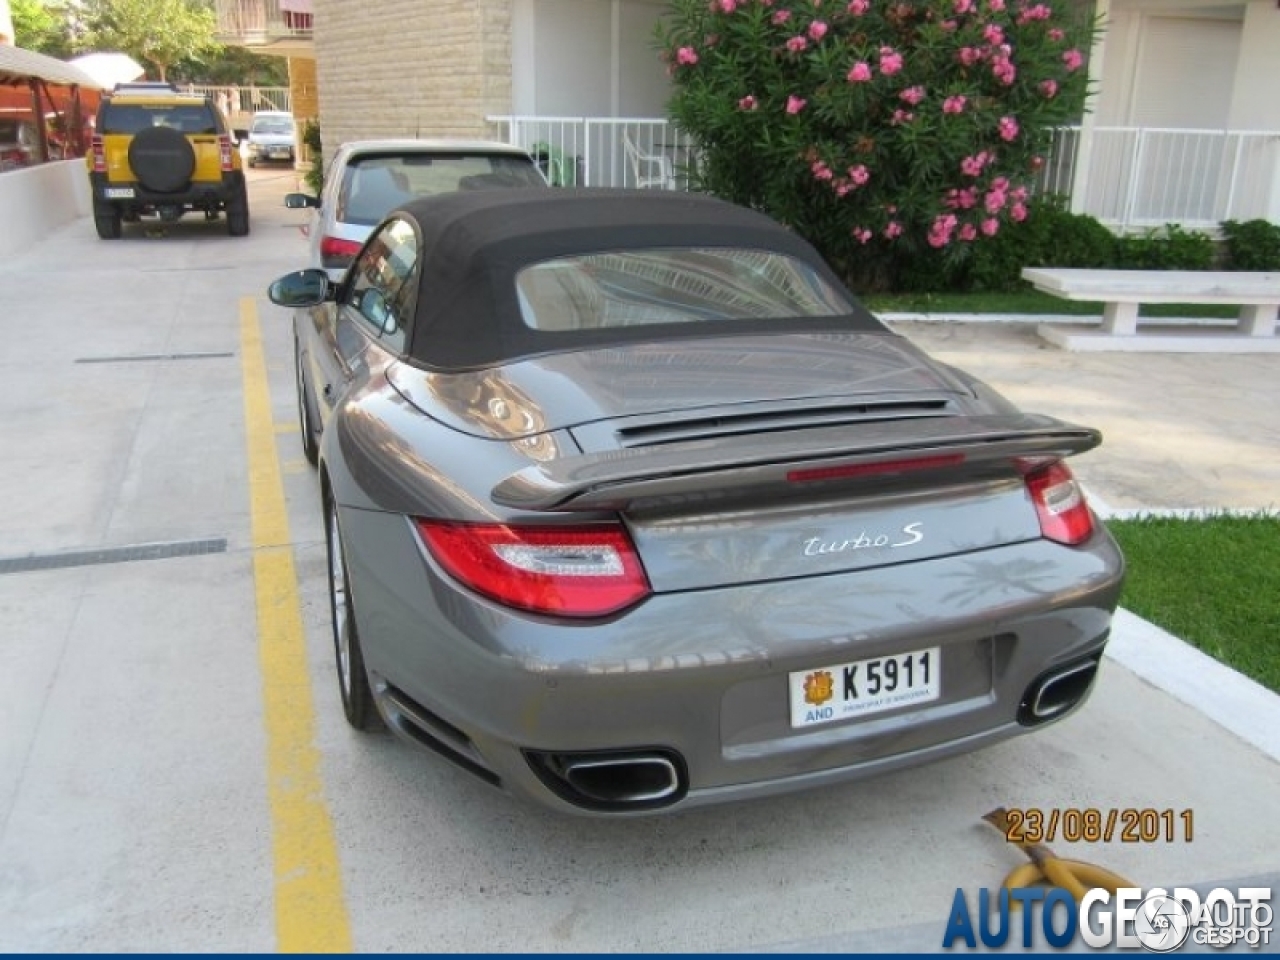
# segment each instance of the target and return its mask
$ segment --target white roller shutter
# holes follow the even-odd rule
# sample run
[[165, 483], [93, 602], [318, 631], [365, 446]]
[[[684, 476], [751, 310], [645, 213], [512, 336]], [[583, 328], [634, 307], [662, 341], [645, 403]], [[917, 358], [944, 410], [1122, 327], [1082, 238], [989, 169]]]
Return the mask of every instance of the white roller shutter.
[[1135, 126], [1190, 128], [1223, 128], [1227, 124], [1243, 21], [1189, 18], [1148, 17], [1143, 22], [1131, 122]]

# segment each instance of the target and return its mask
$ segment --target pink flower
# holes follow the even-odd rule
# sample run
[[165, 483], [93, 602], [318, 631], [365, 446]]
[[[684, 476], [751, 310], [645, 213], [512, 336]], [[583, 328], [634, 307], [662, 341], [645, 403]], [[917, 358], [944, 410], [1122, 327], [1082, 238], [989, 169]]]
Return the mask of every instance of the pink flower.
[[856, 17], [862, 16], [866, 13], [870, 6], [869, 0], [851, 0], [847, 8], [848, 13]]
[[957, 31], [959, 24], [953, 19], [948, 19], [941, 22], [939, 26], [944, 32], [951, 33]]
[[1002, 28], [996, 24], [989, 24], [984, 28], [983, 35], [984, 39], [990, 44], [994, 46], [1000, 46], [1004, 41], [1004, 34]]
[[833, 171], [821, 160], [815, 160], [811, 166], [811, 171], [815, 179], [822, 181], [830, 181], [833, 177]]
[[865, 62], [859, 61], [853, 65], [848, 74], [847, 78], [850, 83], [857, 83], [870, 81], [872, 77], [872, 72], [870, 66]]
[[982, 221], [981, 226], [981, 232], [986, 236], [991, 237], [995, 236], [999, 229], [999, 223], [997, 219], [993, 217]]
[[797, 35], [788, 39], [786, 43], [786, 47], [789, 52], [798, 53], [806, 49], [808, 45], [807, 39], [803, 36]]
[[848, 169], [849, 178], [855, 186], [861, 186], [867, 183], [870, 178], [870, 173], [866, 166], [859, 164]]
[[977, 238], [977, 231], [973, 224], [967, 223], [960, 227], [958, 234], [959, 239], [964, 242], [971, 242]]
[[962, 15], [968, 13], [973, 10], [974, 6], [973, 0], [954, 0], [953, 7], [954, 12], [958, 15]]
[[956, 191], [956, 204], [961, 209], [969, 209], [975, 206], [977, 202], [977, 189], [973, 187]]
[[718, 0], [718, 6], [721, 12], [728, 14], [733, 13], [736, 9], [738, 0]]
[[1047, 79], [1039, 84], [1039, 90], [1046, 99], [1052, 99], [1056, 94], [1058, 90], [1058, 83], [1052, 79]]
[[957, 59], [966, 67], [972, 66], [983, 59], [983, 54], [981, 50], [973, 47], [963, 47], [957, 54]]
[[1016, 120], [1009, 116], [1004, 116], [999, 120], [998, 128], [1000, 137], [1007, 142], [1012, 142], [1017, 136], [1019, 132], [1019, 126]]
[[1083, 62], [1083, 56], [1079, 50], [1073, 48], [1063, 53], [1062, 58], [1068, 72], [1073, 72], [1079, 68]]
[[1017, 71], [1008, 57], [1003, 55], [993, 59], [992, 68], [993, 75], [1005, 86], [1011, 86], [1015, 81]]
[[951, 236], [957, 224], [957, 218], [952, 214], [945, 214], [936, 218], [931, 226], [927, 240], [930, 245], [936, 248], [945, 246], [951, 241]]
[[987, 151], [982, 151], [977, 154], [967, 157], [962, 161], [961, 166], [962, 173], [968, 176], [975, 177], [981, 174], [983, 169], [992, 157]]
[[818, 20], [814, 20], [810, 25], [808, 29], [808, 35], [815, 43], [820, 41], [824, 37], [828, 31], [828, 26], [824, 21]]
[[759, 106], [757, 99], [752, 95], [746, 95], [738, 101], [738, 109], [745, 111], [755, 111]]
[[854, 189], [854, 186], [842, 178], [833, 182], [833, 187], [838, 197], [842, 198]]
[[1011, 198], [1016, 202], [1023, 203], [1027, 198], [1029, 193], [1027, 187], [1023, 186], [1019, 186], [1011, 190], [1010, 193]]
[[808, 102], [804, 99], [793, 95], [789, 95], [785, 109], [788, 114], [793, 115], [800, 113], [805, 107]]
[[899, 95], [900, 99], [913, 106], [918, 104], [925, 98], [926, 94], [925, 87], [918, 85], [903, 89]]
[[779, 25], [783, 24], [789, 20], [791, 16], [791, 12], [786, 9], [777, 9], [771, 16], [771, 22], [775, 25]]
[[984, 200], [984, 206], [987, 213], [992, 214], [998, 213], [1005, 206], [1007, 199], [1006, 194], [1000, 191], [993, 190], [987, 194]]
[[1020, 223], [1026, 219], [1028, 212], [1027, 207], [1022, 203], [1018, 202], [1011, 205], [1010, 210], [1010, 215], [1013, 220]]
[[1016, 22], [1020, 25], [1037, 20], [1048, 20], [1052, 15], [1052, 9], [1048, 6], [1042, 3], [1038, 3], [1033, 6], [1025, 9], [1019, 14]]
[[891, 118], [891, 125], [902, 125], [914, 121], [914, 113], [900, 109], [896, 109]]
[[988, 0], [988, 8], [992, 13], [1005, 11], [1006, 5], [1005, 0]]
[[896, 238], [903, 233], [903, 226], [898, 221], [890, 221], [885, 228], [883, 234], [885, 238], [891, 240]]
[[963, 112], [967, 102], [967, 98], [962, 95], [956, 95], [945, 98], [942, 108], [944, 114], [959, 114]]
[[868, 229], [855, 227], [852, 232], [853, 237], [861, 244], [867, 244], [872, 238], [872, 232]]
[[1038, 171], [1044, 166], [1045, 160], [1043, 156], [1036, 155], [1032, 157], [1030, 161], [1030, 169], [1034, 171]]
[[879, 53], [879, 68], [882, 74], [886, 76], [890, 76], [900, 71], [903, 67], [903, 59], [902, 55], [889, 46], [881, 46]]
[[678, 49], [676, 59], [679, 64], [684, 65], [695, 65], [698, 61], [698, 56], [696, 52], [692, 47], [685, 46]]
[[1054, 42], [1062, 42], [1065, 38], [1065, 32], [1059, 28], [1052, 28], [1047, 31], [1047, 35], [1050, 40]]

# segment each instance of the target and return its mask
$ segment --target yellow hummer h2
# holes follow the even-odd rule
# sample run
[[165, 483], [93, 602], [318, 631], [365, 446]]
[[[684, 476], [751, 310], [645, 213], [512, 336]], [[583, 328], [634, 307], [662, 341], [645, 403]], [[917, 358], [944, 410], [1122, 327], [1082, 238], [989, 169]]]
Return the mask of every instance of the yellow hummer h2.
[[95, 226], [101, 239], [120, 238], [123, 223], [154, 215], [167, 222], [178, 220], [186, 211], [201, 210], [212, 221], [225, 211], [229, 235], [246, 236], [250, 228], [248, 200], [242, 164], [224, 117], [211, 101], [202, 95], [185, 94], [169, 83], [118, 84], [111, 96], [104, 98], [97, 116], [95, 134], [86, 160], [91, 185]]

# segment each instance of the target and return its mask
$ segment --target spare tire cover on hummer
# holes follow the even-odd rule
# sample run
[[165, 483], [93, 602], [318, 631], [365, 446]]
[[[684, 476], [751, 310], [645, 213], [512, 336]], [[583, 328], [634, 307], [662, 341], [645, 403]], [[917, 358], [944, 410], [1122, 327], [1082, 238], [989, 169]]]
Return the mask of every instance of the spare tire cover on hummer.
[[140, 185], [152, 191], [162, 193], [178, 192], [187, 188], [195, 168], [196, 159], [193, 147], [182, 133], [170, 127], [157, 126], [144, 129], [134, 136], [128, 150], [128, 157], [131, 168]]

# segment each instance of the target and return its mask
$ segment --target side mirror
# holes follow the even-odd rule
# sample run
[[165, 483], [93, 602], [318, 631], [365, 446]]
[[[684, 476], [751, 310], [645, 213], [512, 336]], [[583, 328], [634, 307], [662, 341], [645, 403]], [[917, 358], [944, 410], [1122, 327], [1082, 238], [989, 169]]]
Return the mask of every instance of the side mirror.
[[320, 208], [320, 198], [302, 193], [295, 192], [286, 194], [284, 200], [285, 207], [291, 209], [314, 208]]
[[333, 298], [335, 290], [324, 270], [316, 269], [306, 269], [288, 274], [276, 280], [268, 289], [268, 295], [273, 304], [288, 308], [300, 308], [317, 306]]

